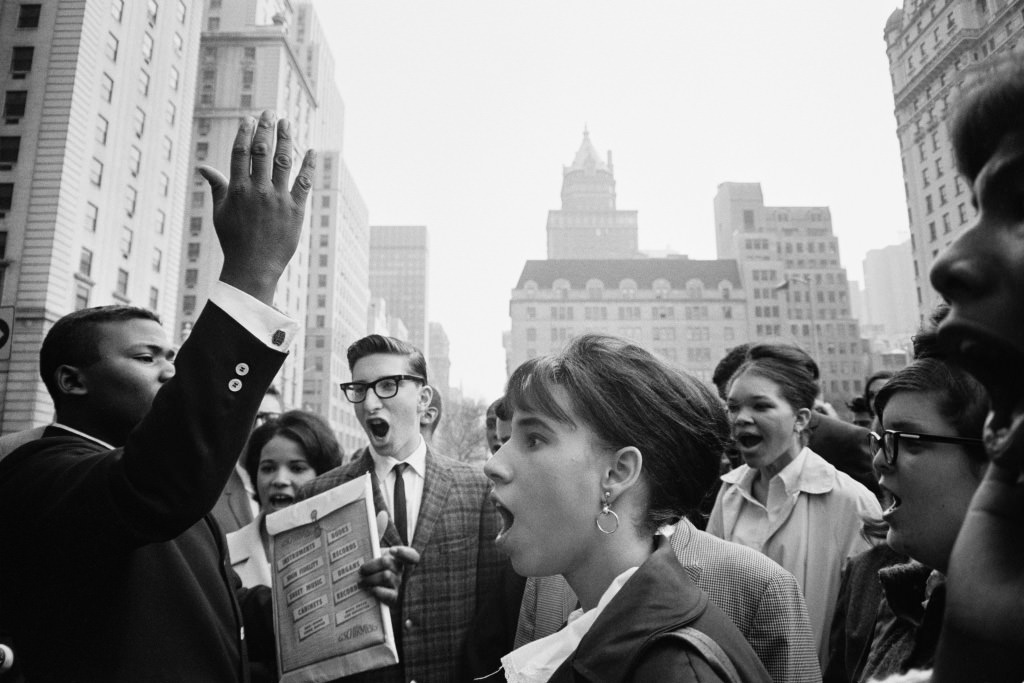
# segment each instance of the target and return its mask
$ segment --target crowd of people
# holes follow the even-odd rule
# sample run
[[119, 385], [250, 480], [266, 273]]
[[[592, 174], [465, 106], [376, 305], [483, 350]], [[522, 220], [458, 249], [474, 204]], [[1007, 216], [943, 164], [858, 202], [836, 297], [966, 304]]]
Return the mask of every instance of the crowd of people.
[[850, 403], [857, 425], [818, 412], [818, 364], [795, 345], [756, 342], [735, 347], [718, 365], [713, 379], [718, 393], [628, 340], [584, 333], [555, 354], [533, 358], [516, 369], [485, 418], [490, 457], [482, 470], [436, 453], [430, 442], [443, 413], [422, 353], [404, 340], [370, 334], [347, 349], [351, 380], [341, 387], [366, 435], [367, 445], [347, 458], [323, 418], [285, 407], [270, 386], [299, 327], [271, 307], [275, 287], [298, 243], [316, 155], [305, 156], [291, 185], [291, 125], [269, 113], [241, 123], [232, 150], [231, 178], [205, 167], [224, 264], [219, 281], [187, 341], [175, 351], [154, 313], [124, 305], [79, 310], [53, 323], [41, 348], [39, 372], [56, 406], [53, 425], [0, 439], [0, 659], [12, 663], [2, 681], [276, 681], [279, 676], [272, 611], [267, 515], [368, 474], [379, 519], [382, 553], [359, 568], [360, 587], [389, 607], [400, 661], [343, 678], [350, 683], [464, 681], [868, 682], [1020, 682], [1024, 673], [1024, 213], [1024, 67], [1008, 60], [969, 87], [948, 124], [961, 174], [972, 187], [979, 218], [934, 264], [931, 281], [947, 301], [914, 338], [914, 359], [902, 370], [869, 378], [863, 396]]

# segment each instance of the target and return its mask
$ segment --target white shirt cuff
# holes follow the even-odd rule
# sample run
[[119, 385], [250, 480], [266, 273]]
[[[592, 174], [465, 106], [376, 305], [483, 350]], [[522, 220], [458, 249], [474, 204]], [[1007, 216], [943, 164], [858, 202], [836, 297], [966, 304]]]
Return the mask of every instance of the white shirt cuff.
[[217, 281], [212, 288], [209, 300], [223, 310], [232, 318], [271, 349], [287, 352], [300, 329], [299, 323], [242, 291], [221, 281]]

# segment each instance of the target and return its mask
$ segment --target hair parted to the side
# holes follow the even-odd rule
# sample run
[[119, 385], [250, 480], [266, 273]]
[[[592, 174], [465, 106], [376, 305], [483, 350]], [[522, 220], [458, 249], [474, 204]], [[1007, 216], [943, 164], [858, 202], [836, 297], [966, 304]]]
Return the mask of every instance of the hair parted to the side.
[[253, 431], [246, 446], [244, 466], [252, 482], [256, 481], [261, 453], [266, 444], [276, 436], [287, 438], [299, 445], [311, 468], [319, 475], [341, 465], [344, 457], [343, 451], [328, 423], [320, 416], [311, 412], [299, 410], [291, 410], [265, 422]]
[[384, 354], [407, 356], [411, 372], [422, 377], [425, 385], [429, 383], [427, 372], [427, 363], [421, 351], [409, 342], [395, 338], [376, 334], [371, 334], [352, 343], [347, 350], [347, 360], [351, 371], [359, 360], [370, 355]]
[[579, 427], [557, 403], [553, 390], [560, 386], [571, 400], [571, 411], [591, 429], [603, 445], [614, 451], [631, 445], [639, 450], [643, 458], [642, 475], [649, 492], [648, 510], [641, 524], [644, 531], [652, 533], [665, 524], [672, 524], [697, 508], [719, 474], [719, 464], [730, 432], [724, 410], [710, 389], [696, 379], [667, 365], [644, 349], [625, 340], [605, 335], [585, 334], [574, 339], [558, 354], [534, 358], [521, 365], [508, 381], [504, 403], [509, 415], [521, 410], [538, 413], [569, 426]]
[[969, 184], [973, 184], [977, 176], [1005, 138], [1011, 134], [1024, 135], [1024, 117], [1020, 116], [1024, 108], [1024, 62], [1020, 49], [994, 61], [991, 68], [977, 74], [974, 81], [965, 83], [960, 98], [954, 105], [954, 112], [949, 129], [957, 167]]
[[101, 333], [100, 325], [140, 319], [161, 323], [159, 316], [150, 310], [138, 307], [121, 305], [110, 305], [82, 309], [68, 314], [56, 321], [45, 336], [39, 352], [39, 369], [40, 375], [55, 405], [59, 406], [63, 398], [56, 384], [55, 374], [58, 367], [65, 365], [77, 367], [86, 367], [99, 360], [99, 344]]
[[780, 395], [794, 410], [812, 409], [819, 390], [817, 382], [817, 365], [805, 351], [793, 345], [774, 343], [757, 343], [748, 348], [746, 359], [733, 375], [729, 385], [739, 376], [748, 372], [769, 380], [778, 385]]
[[[900, 393], [931, 394], [938, 398], [936, 406], [940, 415], [955, 431], [957, 436], [972, 438], [981, 438], [985, 420], [989, 411], [989, 398], [982, 384], [967, 372], [937, 356], [927, 356], [915, 360], [910, 364], [896, 372], [885, 386], [880, 389], [875, 399], [875, 408], [879, 420], [883, 421], [885, 409], [892, 397]], [[981, 465], [987, 462], [986, 452], [982, 444], [964, 446], [965, 451], [975, 464]]]

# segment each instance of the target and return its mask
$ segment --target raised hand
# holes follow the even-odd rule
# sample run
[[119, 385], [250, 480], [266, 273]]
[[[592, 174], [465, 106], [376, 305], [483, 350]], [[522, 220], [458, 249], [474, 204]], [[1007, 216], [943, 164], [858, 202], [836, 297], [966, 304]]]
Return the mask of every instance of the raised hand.
[[198, 169], [210, 185], [214, 203], [213, 214], [215, 229], [225, 257], [219, 279], [267, 304], [272, 304], [276, 285], [297, 247], [301, 232], [307, 196], [312, 185], [315, 157], [313, 150], [307, 151], [293, 185], [288, 187], [292, 158], [291, 124], [283, 118], [276, 124], [276, 147], [272, 150], [275, 126], [274, 112], [264, 111], [258, 122], [249, 117], [243, 119], [232, 147], [230, 181], [213, 167], [203, 166]]

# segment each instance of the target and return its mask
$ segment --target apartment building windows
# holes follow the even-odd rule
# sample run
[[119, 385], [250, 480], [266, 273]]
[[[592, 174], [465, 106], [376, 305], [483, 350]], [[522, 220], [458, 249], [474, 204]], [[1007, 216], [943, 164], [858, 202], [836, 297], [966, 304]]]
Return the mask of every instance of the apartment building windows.
[[138, 107], [136, 107], [133, 116], [134, 130], [136, 137], [141, 138], [145, 129], [146, 116], [145, 111]]
[[161, 235], [165, 233], [166, 221], [166, 216], [165, 212], [161, 210], [156, 210], [156, 216], [154, 220], [154, 227], [156, 234]]
[[180, 24], [184, 24], [186, 19], [187, 9], [184, 0], [177, 0], [176, 15], [177, 19]]
[[119, 242], [119, 247], [122, 257], [127, 258], [130, 256], [133, 244], [133, 240], [134, 234], [131, 228], [123, 225]]
[[132, 177], [137, 177], [140, 171], [141, 159], [141, 151], [137, 146], [131, 145], [129, 152], [129, 158], [128, 169]]
[[205, 161], [208, 155], [209, 145], [207, 142], [201, 142], [203, 141], [197, 143], [196, 148], [196, 157], [197, 161]]
[[176, 106], [174, 102], [168, 100], [165, 112], [165, 119], [168, 125], [173, 126], [176, 121]]
[[169, 194], [169, 176], [165, 173], [161, 171], [159, 179], [159, 185], [158, 185], [161, 196], [167, 197]]
[[220, 27], [220, 17], [208, 17], [207, 31], [218, 31]]
[[196, 307], [196, 295], [187, 295], [182, 298], [182, 312], [186, 315], [190, 315], [194, 314]]
[[76, 284], [74, 306], [74, 310], [80, 310], [89, 307], [89, 297], [91, 288], [85, 283], [78, 282]]
[[85, 277], [91, 277], [91, 273], [93, 254], [91, 250], [83, 247], [81, 251], [78, 272], [81, 275]]
[[111, 15], [113, 19], [119, 23], [122, 21], [124, 6], [124, 0], [112, 0], [111, 5]]
[[113, 33], [109, 32], [108, 33], [105, 50], [106, 55], [111, 61], [116, 63], [119, 49], [119, 40]]
[[191, 236], [197, 236], [201, 233], [202, 229], [203, 221], [202, 217], [198, 216], [190, 217], [189, 230]]
[[131, 186], [127, 186], [125, 197], [125, 206], [126, 214], [130, 217], [134, 216], [136, 209], [138, 193], [136, 189]]
[[20, 136], [2, 136], [0, 139], [0, 170], [10, 168], [18, 162], [20, 147]]
[[162, 268], [162, 250], [158, 248], [154, 248], [153, 251], [151, 263], [152, 269], [154, 273], [160, 273]]
[[148, 96], [150, 85], [150, 76], [145, 69], [140, 69], [138, 83], [138, 89], [140, 94], [144, 96]]
[[190, 268], [185, 270], [185, 287], [190, 289], [195, 287], [197, 283], [198, 279], [198, 269]]
[[10, 70], [13, 79], [23, 79], [31, 70], [33, 62], [34, 52], [34, 47], [30, 46], [14, 46], [12, 50]]
[[170, 86], [173, 91], [178, 91], [179, 85], [180, 75], [178, 69], [172, 66], [169, 71], [169, 82]]
[[194, 242], [190, 242], [187, 246], [187, 259], [190, 261], [198, 261], [200, 254], [200, 243]]
[[97, 158], [93, 157], [90, 162], [89, 179], [92, 184], [98, 187], [102, 186], [102, 182], [104, 166], [102, 162]]
[[17, 28], [37, 28], [39, 24], [41, 12], [41, 4], [26, 4], [24, 3], [20, 5], [17, 23]]
[[11, 209], [13, 201], [13, 183], [0, 183], [0, 216], [1, 218], [5, 213]]
[[173, 142], [170, 137], [164, 136], [162, 143], [163, 158], [167, 161], [169, 161], [172, 159], [173, 149]]
[[7, 123], [14, 123], [21, 119], [25, 113], [27, 101], [27, 90], [10, 90], [5, 92], [3, 115]]
[[100, 82], [100, 93], [102, 101], [109, 103], [112, 101], [112, 97], [114, 85], [114, 81], [112, 77], [105, 73], [103, 73]]
[[115, 288], [115, 294], [121, 297], [127, 297], [128, 289], [129, 275], [128, 271], [120, 267], [117, 272], [117, 276]]
[[158, 288], [154, 287], [150, 287], [149, 302], [149, 309], [154, 311], [158, 308], [159, 300], [159, 292]]
[[84, 214], [84, 226], [87, 231], [92, 232], [96, 232], [98, 221], [98, 206], [90, 202], [86, 202]]
[[151, 35], [147, 32], [145, 32], [142, 39], [141, 46], [141, 52], [145, 63], [150, 63], [152, 59], [154, 41]]

